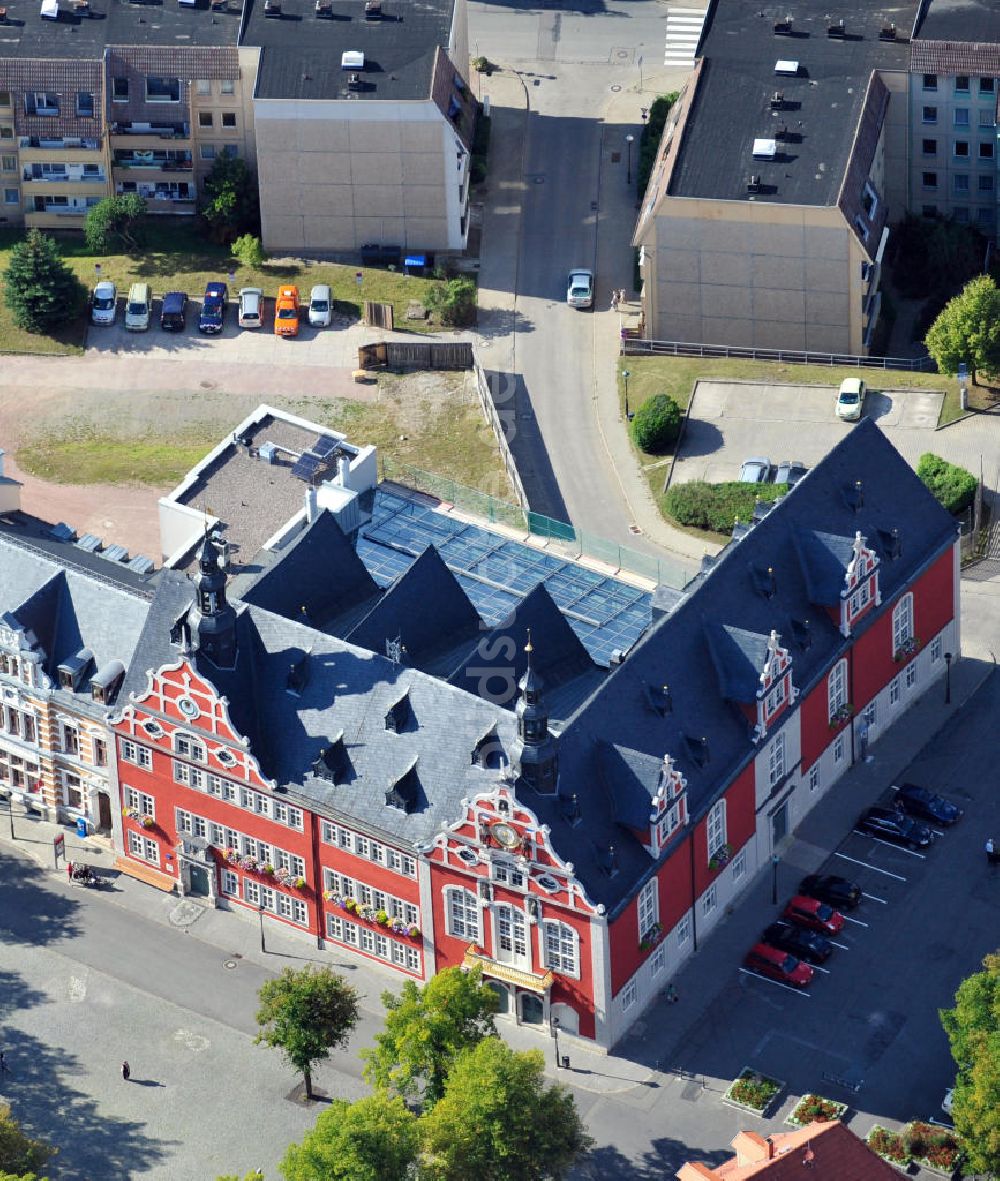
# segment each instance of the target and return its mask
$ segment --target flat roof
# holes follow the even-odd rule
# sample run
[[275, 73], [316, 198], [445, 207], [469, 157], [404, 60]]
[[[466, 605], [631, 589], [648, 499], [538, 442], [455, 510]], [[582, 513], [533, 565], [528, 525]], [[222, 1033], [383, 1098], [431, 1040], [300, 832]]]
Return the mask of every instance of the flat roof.
[[928, 0], [926, 13], [920, 23], [915, 37], [923, 40], [960, 41], [974, 43], [1000, 43], [1000, 8], [995, 0]]
[[[826, 13], [821, 6], [790, 3], [747, 4], [745, 0], [718, 0], [702, 45], [703, 66], [668, 191], [674, 197], [748, 201], [747, 180], [751, 174], [761, 176], [761, 192], [754, 198], [765, 202], [819, 206], [835, 206], [846, 171], [873, 69], [907, 71], [909, 50], [908, 39], [918, 0], [903, 0], [891, 12], [899, 38], [892, 42], [879, 39], [886, 13], [864, 0], [843, 0]], [[775, 160], [754, 158], [754, 140], [779, 138]], [[776, 62], [798, 61], [798, 74], [775, 73]], [[775, 35], [774, 27], [792, 15], [790, 35]], [[843, 19], [844, 36], [828, 37], [828, 26]], [[772, 94], [783, 92], [783, 109], [771, 109]], [[788, 134], [778, 138], [781, 126]]]
[[198, 0], [193, 4], [181, 4], [176, 0], [147, 0], [132, 4], [124, 0], [91, 0], [88, 12], [78, 13], [64, 0], [57, 20], [41, 19], [41, 0], [4, 0], [8, 19], [0, 28], [0, 58], [53, 58], [98, 59], [107, 46], [166, 46], [177, 48], [237, 46], [241, 12], [238, 0], [231, 0], [231, 8], [213, 12], [208, 0]]
[[[330, 0], [327, 15], [317, 16], [315, 0], [280, 0], [280, 16], [265, 16], [265, 0], [246, 0], [247, 14], [242, 44], [263, 49], [255, 96], [262, 99], [413, 100], [430, 98], [435, 49], [448, 47], [455, 0], [383, 0], [381, 21], [364, 20], [364, 0]], [[342, 54], [353, 51], [363, 51], [365, 58], [360, 90], [347, 90], [351, 70], [341, 69]]]

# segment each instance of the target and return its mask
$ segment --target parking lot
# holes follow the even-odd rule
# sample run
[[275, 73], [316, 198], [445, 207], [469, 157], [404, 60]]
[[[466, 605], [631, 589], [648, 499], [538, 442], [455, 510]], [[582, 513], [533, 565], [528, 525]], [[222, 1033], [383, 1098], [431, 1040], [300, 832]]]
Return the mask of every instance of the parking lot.
[[[718, 482], [737, 479], [741, 463], [749, 456], [763, 456], [775, 463], [791, 458], [813, 467], [853, 426], [835, 418], [836, 388], [804, 385], [774, 385], [734, 382], [698, 381], [692, 399], [689, 418], [673, 470], [672, 483], [699, 480]], [[944, 394], [932, 391], [880, 389], [868, 389], [862, 413], [876, 420], [896, 447], [914, 464], [924, 452], [935, 449], [934, 436]], [[893, 376], [876, 371], [864, 377], [873, 382]]]

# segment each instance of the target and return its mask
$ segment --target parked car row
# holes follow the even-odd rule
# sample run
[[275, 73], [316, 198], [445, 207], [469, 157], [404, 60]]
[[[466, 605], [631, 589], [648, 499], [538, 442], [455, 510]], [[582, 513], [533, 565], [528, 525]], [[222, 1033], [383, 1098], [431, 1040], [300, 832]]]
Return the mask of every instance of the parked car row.
[[792, 487], [810, 470], [799, 460], [785, 460], [775, 466], [767, 457], [751, 457], [744, 461], [740, 469], [739, 482], [759, 484], [764, 483], [787, 484]]
[[[280, 337], [294, 337], [299, 333], [300, 317], [304, 314], [312, 327], [327, 327], [331, 324], [333, 303], [331, 289], [327, 284], [312, 287], [308, 304], [301, 306], [297, 287], [290, 285], [280, 287], [275, 300], [274, 333]], [[213, 280], [207, 284], [197, 325], [199, 332], [206, 335], [218, 335], [223, 331], [229, 299], [227, 284]], [[129, 331], [146, 331], [150, 326], [153, 314], [153, 295], [149, 283], [138, 282], [131, 285], [124, 307], [124, 327]], [[96, 325], [109, 326], [116, 322], [118, 295], [115, 283], [101, 280], [94, 288], [91, 300], [91, 321]], [[186, 329], [188, 297], [184, 291], [168, 291], [161, 300], [160, 326], [163, 331], [182, 332]], [[261, 288], [244, 288], [239, 291], [237, 301], [238, 310], [237, 321], [240, 328], [253, 329], [262, 327], [264, 296]]]

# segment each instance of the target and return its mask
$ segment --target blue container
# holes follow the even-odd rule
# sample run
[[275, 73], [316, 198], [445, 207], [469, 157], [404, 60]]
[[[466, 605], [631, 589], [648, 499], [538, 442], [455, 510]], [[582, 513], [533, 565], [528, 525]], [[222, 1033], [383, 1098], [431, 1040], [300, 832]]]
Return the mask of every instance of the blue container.
[[78, 817], [76, 821], [76, 835], [81, 838], [86, 838], [88, 835], [88, 829], [87, 820], [83, 817]]

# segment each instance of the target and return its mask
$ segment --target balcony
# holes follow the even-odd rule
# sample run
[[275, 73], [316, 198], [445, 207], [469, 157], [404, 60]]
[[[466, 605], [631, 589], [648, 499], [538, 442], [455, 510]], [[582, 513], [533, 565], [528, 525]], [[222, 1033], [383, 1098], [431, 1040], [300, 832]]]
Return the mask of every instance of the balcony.
[[100, 151], [100, 140], [76, 137], [51, 138], [32, 136], [21, 136], [19, 140], [19, 147], [22, 151], [31, 151], [38, 150], [42, 151], [71, 149], [73, 150]]
[[131, 149], [154, 148], [161, 146], [164, 141], [191, 140], [190, 124], [182, 122], [161, 123], [137, 122], [112, 122], [110, 126], [110, 136], [126, 141]]
[[44, 184], [54, 183], [93, 184], [106, 185], [107, 177], [102, 168], [95, 171], [84, 171], [80, 169], [69, 169], [60, 172], [42, 171], [42, 165], [24, 167], [22, 179], [26, 182], [36, 182]]
[[149, 172], [193, 172], [193, 161], [191, 152], [149, 149], [128, 151], [116, 149], [113, 161], [113, 170], [139, 170]]

